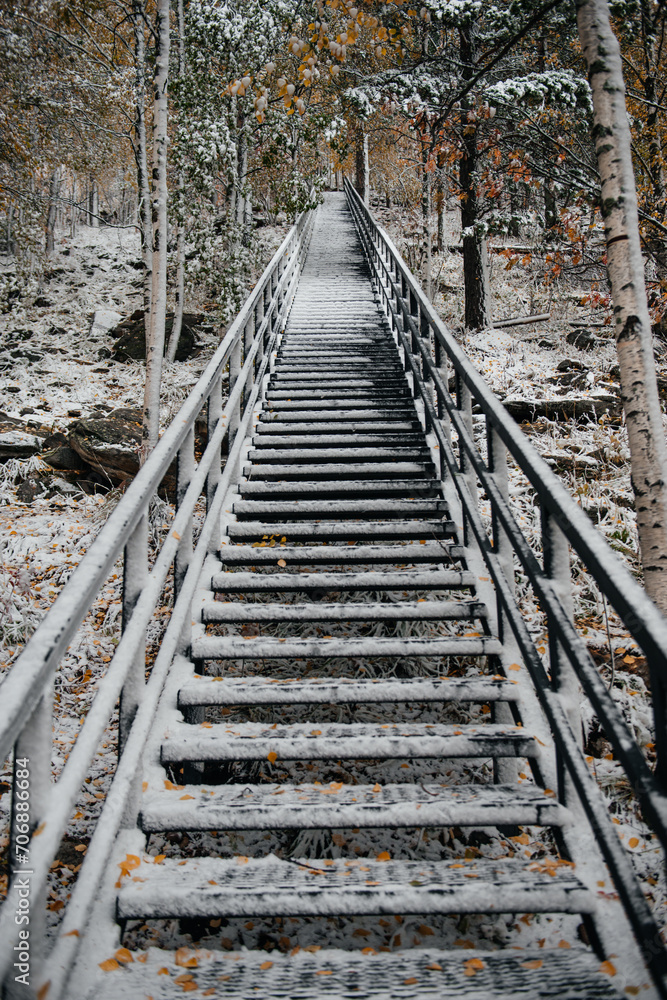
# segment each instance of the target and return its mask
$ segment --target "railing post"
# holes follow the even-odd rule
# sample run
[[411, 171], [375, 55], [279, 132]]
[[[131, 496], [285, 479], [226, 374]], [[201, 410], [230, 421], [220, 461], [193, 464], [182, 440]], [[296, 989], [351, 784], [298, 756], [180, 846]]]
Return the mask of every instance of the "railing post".
[[[29, 903], [30, 925], [30, 953], [38, 964], [45, 952], [46, 916], [46, 898], [35, 898], [32, 885], [31, 838], [40, 825], [47, 809], [52, 789], [51, 769], [53, 709], [53, 678], [49, 678], [42, 697], [28, 719], [15, 744], [14, 752], [8, 873], [9, 888], [7, 906], [12, 892], [11, 886], [19, 880], [23, 890], [28, 890], [28, 896], [22, 895]], [[25, 988], [16, 986], [11, 975], [7, 984], [7, 1000], [26, 996]], [[35, 968], [31, 970], [35, 975], [39, 969]]]
[[[195, 469], [194, 457], [195, 435], [193, 426], [189, 430], [178, 452], [177, 461], [176, 510], [180, 508]], [[192, 551], [192, 518], [190, 518], [186, 527], [180, 538], [174, 561], [174, 605], [177, 599], [191, 559]]]
[[[558, 599], [569, 620], [573, 622], [573, 601], [571, 579], [569, 544], [553, 515], [542, 505], [541, 512], [542, 526], [543, 566], [545, 574], [550, 578]], [[577, 675], [556, 635], [556, 623], [547, 610], [549, 654], [549, 669], [552, 687], [559, 697], [577, 742], [583, 748], [583, 735], [580, 708], [581, 691]], [[567, 805], [569, 780], [558, 753], [559, 797]]]
[[[465, 426], [474, 444], [474, 437], [472, 413], [472, 397], [469, 389], [457, 371], [456, 377], [457, 391], [457, 407], [460, 412]], [[476, 508], [478, 495], [477, 486], [477, 477], [471, 461], [461, 440], [458, 441], [459, 456], [459, 467], [466, 481], [470, 495], [472, 506]], [[463, 505], [464, 545], [470, 544], [473, 539], [470, 529]]]
[[[231, 394], [240, 375], [241, 367], [241, 338], [239, 336], [231, 350], [229, 364], [229, 394]], [[241, 407], [241, 400], [238, 401], [228, 414], [229, 422], [228, 447], [230, 452], [232, 447], [240, 421]]]
[[[222, 416], [222, 380], [221, 376], [216, 379], [209, 396], [207, 408], [207, 443], [209, 443]], [[221, 472], [221, 443], [216, 449], [206, 480], [207, 513], [210, 509], [214, 498]], [[194, 470], [194, 450], [193, 452], [193, 472]]]
[[[149, 534], [148, 511], [144, 511], [127, 541], [124, 550], [122, 620], [123, 633], [127, 628], [135, 606], [148, 579], [148, 544]], [[119, 712], [119, 754], [122, 753], [137, 708], [140, 703], [145, 682], [146, 645], [145, 638], [140, 641], [121, 692]]]

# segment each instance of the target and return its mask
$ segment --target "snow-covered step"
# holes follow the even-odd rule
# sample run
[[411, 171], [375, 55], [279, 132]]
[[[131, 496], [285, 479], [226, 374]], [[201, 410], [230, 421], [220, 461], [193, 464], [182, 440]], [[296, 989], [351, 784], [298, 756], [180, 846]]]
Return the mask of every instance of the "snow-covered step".
[[281, 374], [278, 369], [271, 377], [269, 384], [269, 390], [277, 389], [281, 390], [294, 389], [302, 391], [313, 388], [315, 391], [330, 390], [334, 392], [363, 389], [400, 389], [408, 384], [405, 376], [370, 378], [372, 377], [356, 378], [342, 376], [330, 378], [307, 379], [303, 376], [293, 377]]
[[312, 447], [306, 450], [298, 447], [250, 449], [247, 457], [250, 462], [293, 463], [303, 464], [307, 462], [320, 463], [330, 462], [341, 463], [352, 461], [381, 462], [385, 463], [394, 459], [414, 462], [431, 460], [430, 449], [413, 445], [388, 447], [379, 446], [373, 447], [366, 447], [350, 444], [346, 446], [324, 447]]
[[540, 789], [535, 786], [473, 785], [459, 787], [436, 784], [345, 785], [335, 782], [295, 785], [283, 784], [192, 785], [167, 789], [147, 790], [142, 797], [140, 823], [146, 833], [173, 830], [244, 830], [441, 827], [562, 826], [571, 820], [570, 814], [557, 800], [553, 791]]
[[595, 900], [567, 864], [547, 866], [513, 860], [448, 862], [376, 861], [365, 858], [324, 862], [303, 858], [291, 863], [271, 855], [265, 858], [224, 859], [216, 858], [187, 859], [185, 863], [167, 858], [157, 864], [143, 861], [121, 887], [117, 903], [119, 919], [308, 916], [380, 914], [525, 913], [551, 912], [586, 913], [595, 909]]
[[497, 655], [502, 651], [502, 646], [496, 638], [480, 635], [470, 639], [456, 635], [433, 638], [402, 637], [398, 638], [381, 636], [345, 638], [334, 637], [280, 638], [264, 636], [226, 636], [206, 635], [192, 639], [191, 654], [194, 660], [225, 659], [254, 659], [271, 658], [284, 659], [299, 658], [303, 659], [340, 657], [345, 658], [393, 656], [408, 657], [433, 657], [452, 656], [471, 657]]
[[336, 480], [321, 480], [310, 482], [304, 480], [283, 482], [277, 481], [266, 482], [253, 480], [243, 484], [243, 496], [248, 497], [259, 496], [281, 498], [319, 496], [345, 496], [360, 495], [368, 497], [379, 496], [416, 497], [422, 495], [441, 495], [441, 484], [439, 480], [424, 477], [407, 480]]
[[[389, 545], [370, 545], [356, 544], [352, 546], [320, 545], [291, 547], [286, 545], [261, 547], [228, 544], [219, 549], [219, 558], [224, 565], [267, 565], [275, 567], [278, 559], [282, 559], [289, 565], [353, 565], [378, 563], [383, 564], [397, 564], [440, 563], [461, 559], [464, 554], [464, 548], [456, 543], [443, 541], [409, 542], [399, 542]], [[470, 574], [469, 578], [472, 582], [475, 578]]]
[[[213, 575], [210, 589], [220, 592], [233, 593], [260, 592], [277, 592], [281, 593], [317, 591], [322, 593], [340, 591], [370, 591], [374, 592], [403, 591], [425, 591], [459, 589], [474, 587], [477, 582], [476, 576], [468, 571], [435, 569], [418, 571], [407, 570], [387, 572], [383, 571], [296, 573], [276, 573], [268, 574], [226, 571]], [[285, 550], [277, 547], [274, 551], [277, 560]]]
[[[182, 1000], [185, 987], [199, 996], [223, 997], [227, 1000], [303, 1000], [314, 997], [326, 1000], [413, 1000], [417, 997], [429, 1000], [616, 1000], [620, 998], [609, 975], [600, 971], [600, 961], [591, 953], [575, 947], [552, 952], [544, 949], [510, 952], [461, 950], [448, 952], [422, 948], [403, 952], [378, 952], [370, 947], [356, 952], [327, 949], [283, 954], [278, 951], [219, 952], [198, 948], [184, 955], [153, 948], [135, 955], [132, 962], [117, 963], [113, 972], [101, 973], [84, 1000], [125, 1000], [152, 996], [153, 1000]], [[190, 967], [184, 969], [184, 961], [190, 961]]]
[[333, 414], [341, 413], [345, 415], [342, 419], [350, 419], [350, 414], [354, 415], [358, 413], [362, 416], [370, 414], [376, 414], [381, 418], [388, 412], [380, 407], [390, 407], [389, 412], [401, 415], [414, 412], [414, 404], [409, 397], [390, 398], [377, 400], [374, 396], [366, 398], [341, 396], [336, 398], [319, 400], [311, 398], [304, 400], [276, 400], [267, 402], [266, 413], [296, 413], [303, 414], [298, 418], [302, 420], [307, 412], [309, 419], [316, 419], [309, 414], [317, 413], [317, 419], [330, 419]]
[[387, 518], [392, 517], [415, 517], [428, 518], [441, 514], [444, 518], [450, 507], [444, 499], [390, 499], [330, 500], [322, 501], [306, 499], [285, 502], [252, 500], [244, 500], [234, 501], [232, 509], [237, 516], [274, 519], [275, 518], [328, 517], [363, 516]]
[[227, 536], [234, 540], [276, 538], [288, 537], [290, 541], [313, 540], [318, 539], [322, 541], [336, 540], [403, 539], [431, 539], [452, 536], [457, 529], [453, 521], [385, 521], [369, 522], [361, 520], [357, 521], [333, 521], [323, 520], [314, 522], [242, 522], [230, 523], [227, 528]]
[[431, 461], [426, 459], [418, 462], [403, 461], [370, 463], [364, 460], [354, 461], [349, 459], [346, 463], [279, 464], [263, 463], [259, 461], [243, 466], [243, 474], [247, 477], [266, 479], [307, 479], [319, 476], [328, 477], [362, 478], [366, 477], [385, 478], [393, 472], [402, 477], [433, 475], [434, 468]]
[[161, 758], [164, 763], [180, 763], [190, 761], [244, 761], [354, 760], [520, 757], [539, 757], [538, 745], [525, 728], [488, 723], [480, 726], [413, 723], [362, 724], [310, 723], [270, 726], [266, 723], [191, 724], [177, 722], [171, 724], [161, 744]]
[[290, 622], [296, 625], [306, 622], [324, 621], [339, 622], [362, 621], [370, 622], [389, 621], [429, 621], [478, 619], [489, 615], [484, 603], [471, 601], [424, 601], [420, 602], [384, 603], [333, 603], [317, 602], [305, 604], [225, 603], [218, 601], [208, 601], [202, 605], [202, 621], [207, 623], [220, 622]]
[[325, 704], [422, 703], [454, 701], [478, 702], [515, 701], [519, 698], [518, 685], [500, 676], [413, 678], [354, 679], [350, 678], [277, 680], [260, 677], [210, 677], [196, 675], [181, 687], [178, 694], [178, 707], [182, 709], [195, 706], [286, 705]]
[[342, 426], [338, 421], [334, 422], [320, 421], [315, 427], [311, 422], [297, 421], [285, 421], [274, 416], [269, 422], [261, 416], [256, 430], [262, 434], [277, 434], [310, 433], [315, 434], [336, 433], [379, 433], [418, 432], [421, 426], [416, 416], [411, 420], [400, 419], [379, 421], [361, 420], [346, 423]]
[[416, 433], [405, 433], [401, 435], [361, 434], [352, 434], [342, 430], [337, 434], [314, 434], [268, 435], [259, 431], [252, 439], [253, 446], [263, 448], [299, 448], [314, 449], [338, 447], [374, 448], [405, 447], [412, 445], [423, 447], [423, 435]]

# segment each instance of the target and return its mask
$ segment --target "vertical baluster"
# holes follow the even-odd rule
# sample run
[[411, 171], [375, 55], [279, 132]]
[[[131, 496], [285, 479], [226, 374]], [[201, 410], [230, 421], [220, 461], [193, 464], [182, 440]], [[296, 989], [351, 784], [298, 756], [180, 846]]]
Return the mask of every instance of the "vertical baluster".
[[[222, 399], [222, 380], [221, 376], [216, 379], [209, 396], [207, 408], [207, 442], [210, 441], [221, 417], [223, 412]], [[206, 485], [207, 511], [210, 510], [221, 473], [221, 444], [218, 444], [207, 476]]]
[[[230, 396], [236, 384], [240, 375], [241, 367], [241, 341], [240, 334], [233, 346], [230, 354], [229, 369], [229, 388]], [[240, 421], [241, 409], [241, 400], [239, 399], [235, 405], [231, 407], [227, 415], [229, 420], [228, 447], [229, 451], [231, 451]]]
[[[254, 312], [245, 324], [243, 335], [244, 351], [244, 361], [248, 356], [252, 348], [255, 334], [254, 319]], [[246, 378], [243, 396], [244, 404], [254, 385], [256, 365], [256, 359], [252, 364]]]
[[[456, 381], [457, 385], [457, 405], [469, 434], [470, 438], [474, 441], [473, 432], [472, 405], [472, 397], [469, 389], [457, 371]], [[461, 441], [459, 441], [459, 466], [467, 484], [473, 506], [477, 506], [478, 499], [477, 480], [473, 465]], [[464, 538], [464, 544], [469, 545], [475, 541], [471, 534], [467, 517], [463, 508]]]
[[[560, 603], [569, 619], [573, 622], [573, 602], [571, 578], [569, 543], [552, 514], [542, 505], [541, 515], [542, 521], [543, 564], [545, 574], [550, 577]], [[558, 694], [577, 742], [583, 747], [583, 736], [580, 709], [580, 685], [575, 672], [557, 636], [553, 616], [547, 613], [549, 651], [549, 668], [552, 687]], [[567, 804], [571, 797], [569, 777], [558, 754], [559, 799]]]
[[[45, 952], [46, 916], [46, 898], [37, 898], [33, 891], [31, 874], [33, 870], [30, 851], [31, 844], [27, 842], [44, 818], [52, 790], [51, 769], [53, 705], [53, 677], [48, 677], [42, 697], [28, 718], [15, 744], [14, 753], [8, 876], [10, 886], [20, 879], [22, 890], [29, 890], [30, 915], [30, 952], [38, 964]], [[25, 996], [25, 988], [14, 983], [10, 976], [7, 995], [10, 1000]], [[33, 977], [36, 978], [37, 968], [32, 967]]]
[[[195, 465], [194, 456], [195, 438], [194, 427], [191, 426], [178, 452], [177, 461], [176, 510], [180, 509], [194, 472]], [[192, 518], [190, 517], [186, 526], [181, 535], [174, 562], [174, 604], [177, 599], [191, 559], [192, 551]]]
[[[449, 388], [450, 371], [448, 356], [436, 331], [434, 331], [434, 341], [435, 363], [438, 369], [447, 392]], [[452, 444], [451, 421], [448, 409], [443, 398], [438, 392], [437, 397], [437, 409], [438, 415], [441, 419], [446, 438], [450, 445]]]
[[[148, 511], [142, 514], [127, 542], [124, 551], [122, 621], [122, 632], [126, 630], [137, 602], [148, 578], [148, 544], [149, 534]], [[146, 658], [145, 639], [142, 639], [135, 653], [121, 693], [119, 712], [119, 754], [123, 748], [145, 685], [145, 664]]]
[[[488, 417], [486, 424], [487, 440], [487, 465], [504, 500], [509, 504], [509, 487], [506, 448]], [[492, 506], [492, 530], [493, 546], [513, 595], [515, 588], [513, 551], [510, 541], [499, 520], [496, 509]], [[494, 763], [494, 778], [497, 783], [516, 784], [518, 773], [518, 761], [513, 758], [495, 758]], [[494, 702], [492, 706], [493, 710], [493, 722], [504, 725], [514, 725], [515, 721], [510, 706], [507, 702]], [[498, 636], [503, 642], [510, 634], [505, 611], [498, 598], [496, 604]]]
[[[433, 404], [434, 398], [434, 385], [429, 366], [420, 348], [419, 353], [422, 377], [429, 394], [429, 401]], [[431, 331], [431, 325], [427, 316], [423, 310], [420, 310], [420, 333], [422, 340], [422, 347], [428, 347], [430, 357]], [[425, 427], [427, 434], [432, 428], [432, 423], [430, 411], [427, 407], [425, 410]]]

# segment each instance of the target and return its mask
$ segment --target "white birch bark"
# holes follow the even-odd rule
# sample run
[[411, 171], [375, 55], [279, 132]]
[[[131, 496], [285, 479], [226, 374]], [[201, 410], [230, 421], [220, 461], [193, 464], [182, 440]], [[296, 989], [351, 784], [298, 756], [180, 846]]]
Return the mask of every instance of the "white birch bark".
[[145, 330], [147, 344], [149, 339], [152, 286], [152, 235], [148, 170], [147, 141], [145, 111], [146, 96], [145, 63], [144, 6], [142, 0], [133, 0], [132, 11], [135, 45], [136, 72], [135, 77], [136, 109], [136, 154], [139, 219], [144, 267], [143, 276], [143, 297]]
[[[181, 170], [178, 180], [178, 192], [179, 214], [177, 238], [177, 271], [173, 325], [167, 352], [167, 361], [174, 362], [182, 327], [184, 304], [185, 278], [184, 199], [185, 177]], [[185, 25], [183, 0], [177, 0], [177, 12], [179, 47], [178, 71], [180, 80], [184, 78], [186, 72], [185, 55]]]
[[143, 463], [157, 442], [159, 434], [160, 385], [164, 348], [167, 299], [167, 203], [168, 79], [170, 32], [170, 0], [158, 0], [155, 29], [156, 50], [153, 86], [153, 156], [151, 202], [152, 234], [152, 276], [151, 309], [146, 358], [146, 378], [144, 396], [141, 459]]
[[637, 199], [619, 45], [611, 28], [607, 0], [578, 0], [578, 29], [593, 95], [594, 117], [593, 133], [601, 181], [601, 204], [607, 250], [607, 269], [612, 293], [615, 333], [621, 378], [621, 391], [631, 455], [631, 477], [634, 491], [639, 539], [646, 591], [662, 611], [667, 615], [667, 456], [657, 384], [638, 225]]

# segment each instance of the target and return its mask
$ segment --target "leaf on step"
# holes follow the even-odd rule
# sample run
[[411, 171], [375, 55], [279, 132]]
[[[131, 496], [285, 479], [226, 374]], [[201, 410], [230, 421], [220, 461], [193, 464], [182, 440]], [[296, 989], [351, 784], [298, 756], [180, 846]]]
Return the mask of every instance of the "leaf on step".
[[280, 559], [277, 561], [277, 565], [282, 568], [284, 568], [288, 565], [284, 559]]
[[464, 961], [464, 974], [467, 976], [473, 976], [477, 974], [477, 972], [485, 968], [485, 962], [478, 958], [472, 958]]
[[315, 975], [331, 975], [333, 974], [332, 970], [318, 970]]
[[178, 785], [174, 784], [170, 781], [168, 779], [164, 779], [164, 786], [166, 790], [182, 790], [186, 787], [183, 785]]
[[412, 985], [417, 983], [419, 980], [415, 977], [409, 977], [405, 979], [404, 979], [403, 983], [406, 985]]
[[267, 754], [267, 758], [272, 765], [277, 759], [277, 753], [273, 751], [272, 751]]
[[602, 962], [599, 968], [599, 971], [604, 974], [611, 976], [615, 976], [617, 972], [615, 965], [609, 960], [607, 960]]
[[124, 947], [120, 947], [115, 953], [114, 957], [117, 962], [126, 964], [135, 962], [130, 950]]
[[98, 964], [101, 969], [106, 972], [115, 970], [121, 967], [119, 964], [114, 958], [110, 958]]
[[186, 795], [181, 796], [179, 800], [194, 800], [194, 796], [188, 794], [184, 794]]
[[442, 966], [436, 962], [432, 962], [426, 966], [426, 969], [431, 970], [438, 971], [442, 971]]
[[196, 955], [190, 951], [190, 949], [186, 947], [181, 947], [176, 951], [174, 960], [176, 965], [186, 968], [190, 968], [197, 967], [198, 963]]
[[166, 967], [161, 967], [158, 971], [157, 975], [169, 975], [169, 969]]
[[141, 865], [141, 859], [135, 855], [128, 854], [124, 860], [117, 865], [121, 869], [122, 877]]
[[385, 851], [377, 855], [377, 860], [383, 862], [391, 860], [391, 857], [389, 852]]
[[424, 924], [422, 924], [417, 927], [417, 932], [421, 935], [425, 936], [429, 936], [434, 934], [432, 928]]
[[522, 968], [531, 969], [538, 969], [542, 967], [543, 963], [542, 959], [536, 959], [520, 963]]

